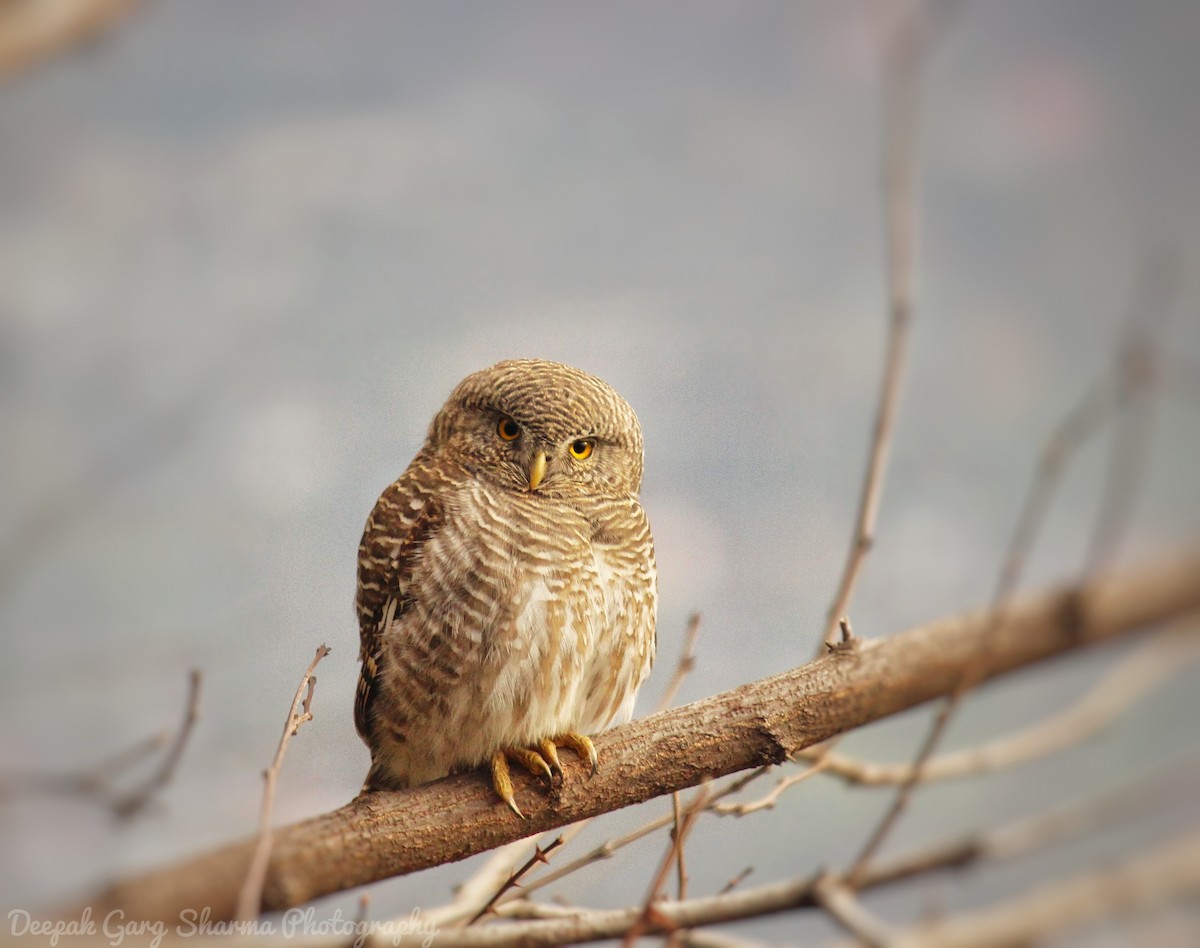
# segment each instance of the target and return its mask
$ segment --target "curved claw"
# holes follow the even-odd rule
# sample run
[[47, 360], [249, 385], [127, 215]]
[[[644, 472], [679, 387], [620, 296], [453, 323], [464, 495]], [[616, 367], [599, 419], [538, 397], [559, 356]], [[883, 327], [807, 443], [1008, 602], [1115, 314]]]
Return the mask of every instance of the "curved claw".
[[554, 743], [569, 747], [582, 759], [586, 759], [590, 763], [591, 769], [589, 777], [598, 771], [598, 756], [592, 741], [585, 735], [575, 732], [569, 732], [558, 736], [553, 739]]
[[578, 756], [590, 763], [590, 775], [594, 775], [598, 768], [598, 755], [590, 738], [577, 732], [567, 732], [537, 742], [536, 746], [512, 746], [499, 749], [491, 755], [490, 764], [493, 786], [497, 794], [513, 811], [518, 817], [525, 819], [524, 815], [516, 804], [509, 766], [510, 760], [521, 765], [536, 776], [544, 776], [554, 787], [556, 774], [560, 783], [565, 774], [557, 750], [559, 746], [571, 748]]
[[490, 760], [490, 764], [493, 786], [497, 794], [513, 811], [519, 818], [525, 819], [515, 800], [507, 758], [504, 750], [494, 752]]
[[543, 757], [539, 750], [531, 747], [511, 747], [503, 749], [503, 754], [509, 759], [520, 764], [536, 776], [543, 776], [552, 781], [554, 776], [551, 767]]
[[538, 749], [542, 758], [548, 763], [551, 770], [561, 779], [563, 775], [563, 769], [557, 753], [557, 748], [553, 740], [546, 739], [538, 742]]

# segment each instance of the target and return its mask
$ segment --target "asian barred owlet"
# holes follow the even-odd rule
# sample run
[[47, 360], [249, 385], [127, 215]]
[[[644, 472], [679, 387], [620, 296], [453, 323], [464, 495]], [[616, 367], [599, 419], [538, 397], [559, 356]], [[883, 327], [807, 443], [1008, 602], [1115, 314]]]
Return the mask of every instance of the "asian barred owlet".
[[433, 420], [424, 444], [403, 475], [383, 492], [367, 521], [359, 551], [357, 596], [362, 664], [355, 709], [356, 725], [373, 758], [364, 789], [403, 788], [489, 762], [496, 791], [519, 816], [507, 764], [511, 760], [552, 780], [563, 773], [555, 746], [568, 746], [596, 766], [596, 753], [588, 736], [631, 717], [635, 694], [650, 670], [655, 652], [656, 572], [649, 523], [637, 497], [643, 472], [643, 438], [638, 420], [630, 405], [605, 382], [572, 367], [544, 361], [520, 360], [499, 363], [463, 379]]

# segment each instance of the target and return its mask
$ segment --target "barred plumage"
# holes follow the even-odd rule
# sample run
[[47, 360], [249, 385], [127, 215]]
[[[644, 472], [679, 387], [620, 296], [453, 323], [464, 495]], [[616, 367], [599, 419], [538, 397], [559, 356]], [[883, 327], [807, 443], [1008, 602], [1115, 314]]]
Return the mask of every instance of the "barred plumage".
[[[424, 446], [400, 479], [384, 491], [367, 521], [360, 549], [358, 599], [363, 664], [356, 705], [356, 724], [373, 757], [365, 788], [404, 788], [491, 760], [498, 791], [515, 810], [502, 751], [520, 753], [552, 739], [591, 751], [583, 737], [630, 718], [635, 693], [651, 669], [655, 645], [656, 577], [650, 529], [637, 495], [642, 475], [642, 436], [635, 413], [606, 383], [571, 367], [533, 360], [501, 362], [462, 381], [435, 418]], [[554, 749], [540, 746], [549, 770], [558, 766]]]

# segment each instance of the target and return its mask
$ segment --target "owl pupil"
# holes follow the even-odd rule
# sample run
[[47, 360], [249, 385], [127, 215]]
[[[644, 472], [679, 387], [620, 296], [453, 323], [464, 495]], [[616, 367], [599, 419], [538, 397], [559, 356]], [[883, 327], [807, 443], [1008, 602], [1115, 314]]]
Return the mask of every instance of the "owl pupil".
[[509, 418], [502, 418], [498, 425], [498, 432], [501, 438], [508, 441], [516, 440], [520, 434], [520, 429], [516, 422]]

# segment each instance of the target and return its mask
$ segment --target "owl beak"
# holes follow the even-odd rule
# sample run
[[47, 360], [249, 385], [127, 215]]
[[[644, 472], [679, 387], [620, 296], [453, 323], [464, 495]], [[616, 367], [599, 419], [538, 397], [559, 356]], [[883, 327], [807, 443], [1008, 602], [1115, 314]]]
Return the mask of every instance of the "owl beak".
[[547, 464], [547, 459], [545, 451], [538, 451], [535, 455], [531, 464], [529, 472], [529, 490], [534, 492], [542, 481], [545, 475]]

